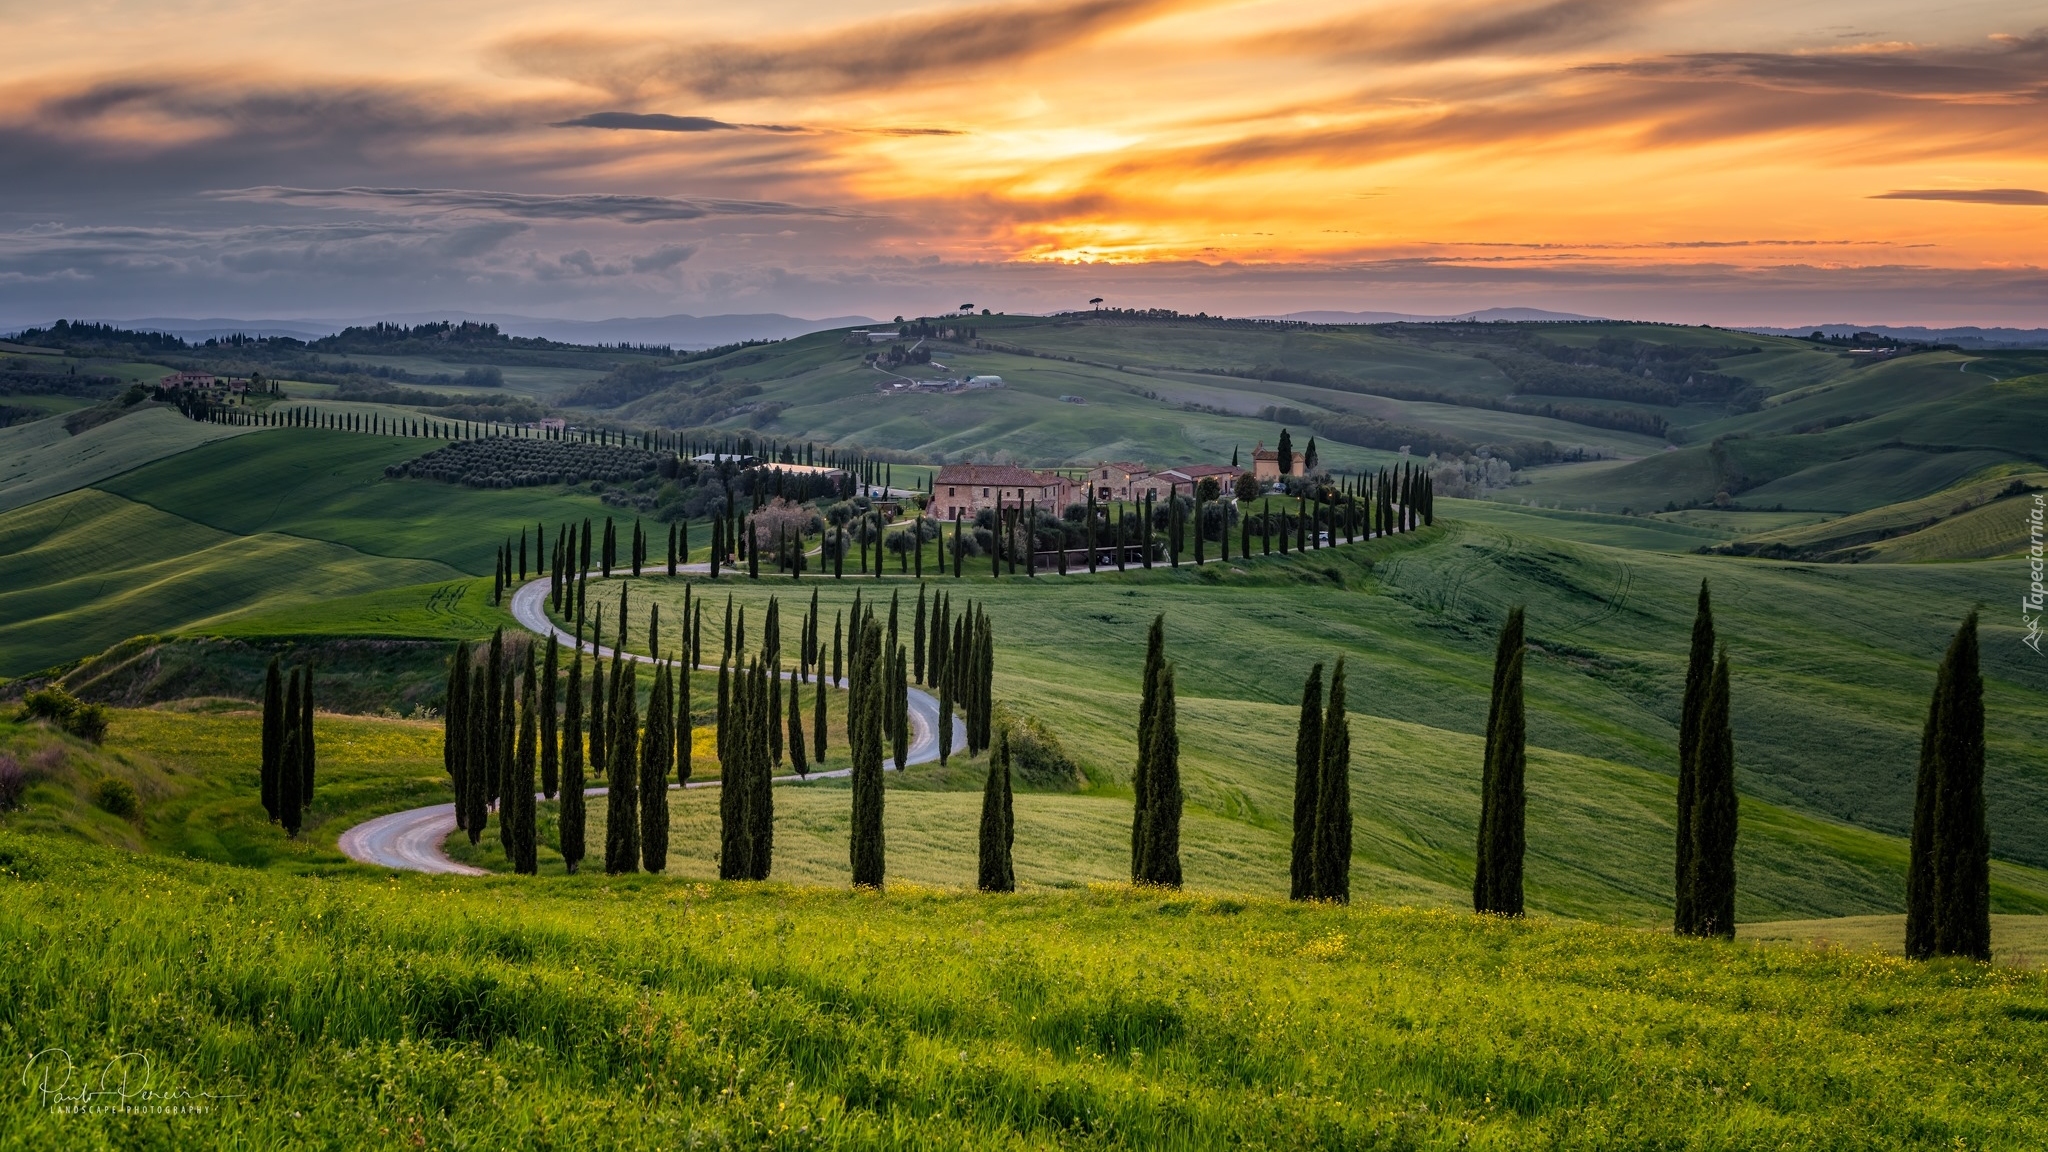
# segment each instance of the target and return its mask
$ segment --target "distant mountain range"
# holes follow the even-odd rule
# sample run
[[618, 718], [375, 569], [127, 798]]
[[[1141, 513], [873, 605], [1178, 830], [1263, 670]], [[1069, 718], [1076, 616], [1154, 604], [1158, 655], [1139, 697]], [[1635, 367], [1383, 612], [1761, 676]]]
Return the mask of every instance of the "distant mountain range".
[[383, 322], [411, 325], [432, 321], [494, 323], [508, 335], [535, 337], [584, 345], [625, 344], [665, 345], [685, 349], [700, 349], [749, 340], [783, 339], [834, 328], [874, 323], [870, 317], [848, 316], [812, 320], [779, 314], [732, 314], [700, 317], [686, 314], [652, 317], [578, 321], [505, 314], [481, 314], [456, 311], [432, 311], [388, 314], [340, 319], [264, 319], [151, 317], [124, 319], [77, 317], [72, 319], [100, 319], [127, 328], [168, 333], [192, 341], [238, 334], [250, 336], [285, 336], [311, 341], [347, 328]]
[[1988, 328], [1973, 326], [1934, 328], [1917, 326], [1858, 325], [1831, 323], [1788, 328], [1748, 326], [1741, 330], [1775, 335], [1806, 336], [1818, 330], [1829, 336], [1850, 336], [1860, 331], [1905, 340], [1952, 344], [1973, 348], [2021, 348], [2048, 347], [2048, 328], [2023, 329], [1999, 327]]
[[1400, 323], [1571, 321], [1603, 320], [1607, 318], [1529, 308], [1490, 308], [1470, 312], [1439, 315], [1430, 315], [1372, 311], [1353, 312], [1339, 311], [1304, 311], [1256, 318], [1286, 320], [1320, 324], [1367, 324]]

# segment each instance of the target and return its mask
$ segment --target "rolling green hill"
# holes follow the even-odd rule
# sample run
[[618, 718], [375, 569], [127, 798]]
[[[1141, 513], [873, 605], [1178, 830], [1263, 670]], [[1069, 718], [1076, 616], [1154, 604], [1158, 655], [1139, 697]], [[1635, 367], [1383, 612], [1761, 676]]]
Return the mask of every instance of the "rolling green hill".
[[[1510, 604], [1530, 610], [1530, 741], [1547, 749], [1543, 814], [1555, 843], [1579, 846], [1530, 870], [1545, 877], [1547, 907], [1585, 915], [1600, 907], [1649, 917], [1668, 887], [1666, 794], [1685, 639], [1699, 579], [1713, 580], [1722, 632], [1736, 661], [1736, 732], [1744, 795], [1784, 811], [1786, 845], [1834, 843], [1823, 820], [1895, 836], [1906, 830], [1921, 719], [1936, 657], [1965, 605], [2000, 590], [2004, 576], [1980, 566], [1837, 568], [1628, 550], [1454, 522], [1418, 537], [1248, 564], [1089, 577], [961, 581], [956, 594], [986, 603], [1001, 643], [997, 692], [1057, 730], [1098, 790], [1118, 796], [1129, 771], [1141, 635], [1154, 613], [1165, 613], [1180, 674], [1183, 768], [1191, 804], [1284, 840], [1292, 775], [1293, 708], [1308, 664], [1345, 655], [1351, 665], [1360, 760], [1355, 797], [1381, 815], [1360, 822], [1374, 874], [1430, 879], [1444, 899], [1467, 874], [1493, 631]], [[2026, 732], [2048, 677], [2000, 622], [1986, 627], [1997, 852], [2010, 859], [2048, 864], [2042, 814], [2048, 811], [2048, 749]], [[1810, 891], [1773, 893], [1766, 874], [1811, 878], [1821, 864], [1794, 848], [1772, 861], [1771, 833], [1747, 834], [1746, 919], [1788, 915], [1799, 902], [1896, 904], [1890, 869], [1842, 829], [1841, 859], [1863, 860]], [[768, 595], [808, 598], [804, 586], [766, 580], [733, 587], [755, 620]], [[633, 601], [679, 610], [682, 589], [664, 577], [642, 581]], [[851, 602], [852, 587], [826, 580], [827, 615]], [[909, 584], [849, 581], [874, 593]], [[1777, 821], [1760, 802], [1753, 828]], [[1596, 843], [1602, 856], [1570, 856]]]
[[1995, 381], [1953, 369], [1930, 371], [1917, 357], [1871, 367], [1856, 382], [1865, 389], [1809, 390], [1754, 416], [1732, 420], [1710, 441], [1629, 462], [1532, 477], [1529, 486], [1509, 490], [1509, 499], [1605, 510], [1709, 503], [1724, 494], [1742, 507], [1857, 512], [1933, 494], [1999, 464], [2043, 464], [2043, 451], [2028, 430], [2048, 417], [2048, 375]]
[[2014, 555], [2029, 544], [2028, 517], [2034, 493], [2048, 486], [2048, 473], [2010, 464], [1931, 495], [1817, 523], [1788, 527], [1745, 537], [1724, 549], [1735, 554], [1829, 561], [1904, 561], [1975, 559]]
[[[47, 455], [88, 440], [105, 451], [23, 483], [71, 490], [0, 513], [0, 675], [18, 675], [91, 654], [129, 636], [199, 629], [239, 633], [234, 620], [245, 615], [293, 620], [310, 633], [320, 633], [323, 606], [338, 597], [389, 598], [400, 589], [391, 617], [379, 617], [375, 606], [351, 602], [346, 628], [388, 636], [471, 634], [479, 625], [466, 604], [475, 593], [464, 577], [490, 573], [497, 543], [534, 526], [615, 513], [593, 497], [532, 489], [489, 490], [383, 477], [383, 467], [432, 448], [430, 441], [292, 429], [243, 429], [193, 422], [165, 409], [151, 409], [47, 445]], [[246, 435], [189, 437], [197, 429]]]

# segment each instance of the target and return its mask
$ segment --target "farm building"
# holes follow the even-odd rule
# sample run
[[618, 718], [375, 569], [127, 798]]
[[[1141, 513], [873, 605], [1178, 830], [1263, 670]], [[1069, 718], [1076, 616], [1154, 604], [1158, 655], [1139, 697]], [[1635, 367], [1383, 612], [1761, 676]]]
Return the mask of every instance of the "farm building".
[[1072, 481], [1056, 473], [1040, 472], [1009, 465], [977, 464], [950, 464], [942, 467], [933, 483], [931, 514], [942, 520], [972, 517], [979, 509], [995, 507], [999, 499], [1004, 505], [1033, 504], [1057, 512], [1079, 495]]

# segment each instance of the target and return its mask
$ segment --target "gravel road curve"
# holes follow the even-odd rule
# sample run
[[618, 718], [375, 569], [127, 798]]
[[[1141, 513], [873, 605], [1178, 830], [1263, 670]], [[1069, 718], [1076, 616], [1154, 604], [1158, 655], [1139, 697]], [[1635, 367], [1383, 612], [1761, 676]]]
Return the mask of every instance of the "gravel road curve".
[[[447, 838], [457, 830], [452, 802], [386, 814], [349, 828], [338, 838], [339, 850], [358, 862], [399, 870], [442, 874], [483, 875], [485, 870], [451, 860], [442, 848]], [[938, 759], [938, 700], [928, 693], [911, 686], [908, 697], [912, 736], [905, 765], [928, 763]], [[512, 595], [511, 612], [518, 624], [542, 636], [553, 634], [566, 645], [574, 646], [576, 637], [556, 626], [545, 613], [549, 584], [545, 577], [528, 582]], [[965, 720], [954, 716], [954, 748], [966, 747]], [[809, 780], [849, 775], [850, 768], [810, 773]], [[611, 648], [588, 642], [583, 649], [610, 658], [616, 655]], [[804, 778], [791, 775], [774, 777], [776, 783], [798, 783]], [[717, 787], [718, 781], [692, 781], [688, 787]], [[629, 658], [645, 663], [654, 663], [651, 657], [628, 652]], [[586, 788], [586, 795], [601, 796], [606, 792], [603, 787]]]

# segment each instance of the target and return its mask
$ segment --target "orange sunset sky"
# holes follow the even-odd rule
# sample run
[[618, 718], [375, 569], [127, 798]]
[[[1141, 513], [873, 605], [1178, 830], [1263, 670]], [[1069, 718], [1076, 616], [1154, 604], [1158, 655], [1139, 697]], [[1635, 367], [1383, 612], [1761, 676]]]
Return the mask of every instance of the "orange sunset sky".
[[964, 301], [1027, 312], [1110, 301], [1246, 314], [1346, 308], [1444, 313], [1509, 304], [1689, 322], [1793, 324], [1822, 322], [2048, 324], [2048, 9], [2025, 3], [1631, 3], [1597, 0], [1489, 4], [1110, 0], [933, 5], [775, 0], [743, 4], [177, 0], [8, 3], [0, 85], [0, 323], [91, 317], [355, 315], [445, 307], [585, 317], [689, 311], [883, 315], [936, 310]]

